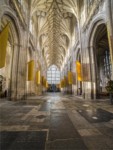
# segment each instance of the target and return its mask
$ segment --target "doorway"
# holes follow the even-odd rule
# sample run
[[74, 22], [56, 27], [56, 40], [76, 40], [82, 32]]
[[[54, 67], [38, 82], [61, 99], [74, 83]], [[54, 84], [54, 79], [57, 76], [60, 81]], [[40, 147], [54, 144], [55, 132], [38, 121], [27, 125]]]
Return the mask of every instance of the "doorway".
[[99, 25], [96, 31], [94, 39], [94, 51], [95, 65], [96, 87], [96, 98], [103, 98], [107, 96], [107, 92], [105, 87], [107, 86], [107, 81], [111, 79], [111, 66], [110, 53], [108, 40], [107, 33], [107, 29], [105, 24], [100, 24], [102, 25]]

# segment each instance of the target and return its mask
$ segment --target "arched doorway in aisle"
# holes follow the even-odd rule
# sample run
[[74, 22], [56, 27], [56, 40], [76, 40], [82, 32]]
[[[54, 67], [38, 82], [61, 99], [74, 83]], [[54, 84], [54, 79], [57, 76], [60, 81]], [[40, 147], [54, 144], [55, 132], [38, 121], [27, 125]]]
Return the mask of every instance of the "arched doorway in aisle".
[[10, 17], [10, 15], [6, 13], [8, 12], [4, 13], [4, 14], [1, 19], [1, 29], [3, 30], [5, 26], [9, 23], [10, 23], [9, 25], [9, 29], [8, 33], [9, 32], [6, 51], [5, 65], [4, 67], [0, 69], [0, 75], [2, 76], [4, 80], [2, 84], [3, 84], [2, 87], [2, 94], [3, 96], [1, 97], [5, 97], [4, 96], [9, 98], [9, 100], [12, 96], [16, 97], [17, 95], [17, 76], [19, 75], [14, 73], [16, 72], [17, 74], [17, 70], [18, 68], [16, 66], [16, 62], [18, 65], [18, 61], [19, 57], [17, 55], [19, 52], [19, 47], [18, 49], [19, 41], [19, 36], [17, 27], [15, 23], [15, 21], [12, 14]]
[[[107, 96], [107, 92], [105, 87], [106, 87], [108, 80], [110, 80], [111, 76], [111, 70], [112, 72], [111, 66], [110, 53], [108, 40], [107, 29], [106, 25], [103, 23], [99, 25], [98, 25], [95, 31], [93, 39], [93, 51], [94, 67], [95, 73], [94, 71], [95, 77], [95, 97], [98, 98], [103, 98]], [[90, 56], [92, 59], [92, 55], [90, 51]], [[93, 70], [92, 73], [93, 75]]]

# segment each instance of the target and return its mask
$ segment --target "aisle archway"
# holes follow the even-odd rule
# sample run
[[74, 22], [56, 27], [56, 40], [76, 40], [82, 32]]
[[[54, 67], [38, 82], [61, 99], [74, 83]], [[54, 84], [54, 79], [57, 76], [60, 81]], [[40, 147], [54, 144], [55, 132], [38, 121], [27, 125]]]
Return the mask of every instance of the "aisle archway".
[[[93, 93], [93, 97], [98, 98], [105, 98], [103, 97], [107, 96], [107, 92], [105, 87], [106, 87], [108, 81], [111, 77], [111, 63], [110, 56], [109, 45], [108, 41], [107, 28], [105, 23], [100, 23], [102, 24], [97, 23], [97, 26], [96, 24], [92, 33], [91, 41], [93, 41], [89, 44], [91, 44], [90, 49], [90, 59], [93, 59], [91, 65], [94, 65], [91, 68], [92, 81], [91, 82], [95, 85], [91, 87], [94, 88], [92, 89]], [[94, 95], [95, 93], [95, 97]]]
[[[14, 20], [13, 15], [9, 15], [10, 13], [8, 15], [8, 11], [7, 13], [6, 11], [2, 17], [1, 22], [1, 29], [2, 29], [8, 24], [6, 23], [10, 23], [9, 26], [9, 35], [7, 44], [6, 55], [6, 62], [4, 67], [0, 69], [1, 74], [4, 78], [5, 80], [3, 90], [3, 95], [7, 97], [10, 98], [13, 96], [14, 97], [16, 97], [17, 93], [17, 78], [18, 72], [16, 75], [15, 72], [17, 72], [18, 67], [17, 69], [16, 64], [18, 64], [19, 58], [19, 56], [17, 56], [19, 51], [19, 44], [20, 46], [19, 42], [20, 40], [19, 36], [19, 32], [17, 28], [18, 26], [17, 24], [16, 26], [17, 22], [15, 25], [15, 18]], [[5, 92], [5, 95], [4, 94]]]

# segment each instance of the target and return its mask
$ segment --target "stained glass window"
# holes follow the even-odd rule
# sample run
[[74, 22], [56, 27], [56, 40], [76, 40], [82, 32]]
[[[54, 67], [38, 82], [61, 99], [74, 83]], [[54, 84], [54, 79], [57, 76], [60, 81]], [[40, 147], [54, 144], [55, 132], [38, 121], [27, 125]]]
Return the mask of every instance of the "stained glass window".
[[60, 71], [57, 66], [53, 65], [49, 67], [47, 73], [47, 80], [49, 84], [59, 84], [60, 82]]

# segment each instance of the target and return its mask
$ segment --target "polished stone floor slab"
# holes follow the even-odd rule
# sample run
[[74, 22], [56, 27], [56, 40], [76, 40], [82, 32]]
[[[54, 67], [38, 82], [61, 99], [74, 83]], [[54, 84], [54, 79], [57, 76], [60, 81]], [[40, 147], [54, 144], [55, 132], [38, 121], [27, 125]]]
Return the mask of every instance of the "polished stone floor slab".
[[45, 148], [45, 144], [47, 133], [48, 132], [42, 131], [34, 131], [36, 132], [32, 131], [33, 132], [29, 131], [24, 131], [22, 132], [0, 132], [0, 142], [1, 150], [44, 150]]
[[47, 142], [46, 149], [49, 150], [88, 150], [88, 149], [85, 145], [82, 140], [78, 139], [65, 139], [63, 140], [58, 140], [51, 142]]
[[94, 109], [79, 110], [78, 111], [81, 115], [85, 117], [85, 120], [86, 118], [89, 122], [94, 123], [103, 122], [107, 122], [113, 119], [113, 113], [111, 113], [102, 109], [98, 108], [100, 109], [96, 109], [92, 110]]
[[1, 99], [0, 102], [0, 144], [0, 150], [113, 150], [113, 106], [106, 100], [94, 101], [88, 100], [84, 100], [80, 97], [73, 96], [56, 93], [47, 94], [43, 96], [29, 96], [27, 100], [17, 101], [9, 101], [6, 99]]
[[53, 110], [53, 108], [51, 112], [50, 125], [49, 129], [48, 142], [47, 141], [46, 146], [47, 150], [76, 150], [74, 149], [81, 150], [87, 150], [87, 148], [82, 139], [80, 135], [76, 129], [74, 127], [68, 116], [69, 115], [65, 112], [67, 111], [61, 110]]
[[50, 111], [51, 105], [51, 103], [49, 102], [44, 102], [39, 110], [42, 111]]
[[74, 138], [80, 138], [80, 136], [74, 127], [67, 114], [61, 113], [56, 113], [52, 112], [50, 121], [49, 136], [49, 140], [63, 139]]

